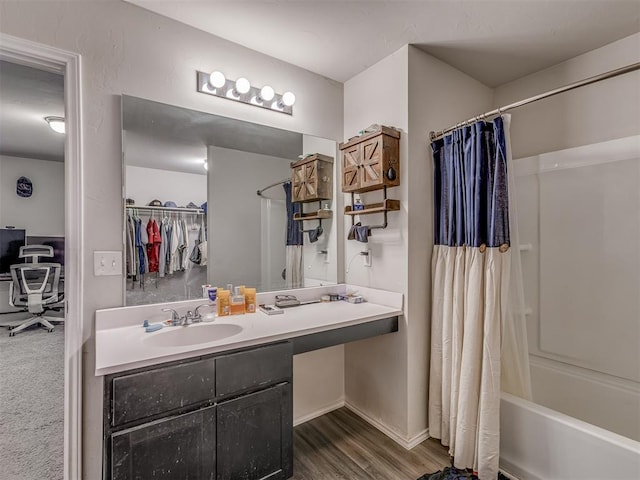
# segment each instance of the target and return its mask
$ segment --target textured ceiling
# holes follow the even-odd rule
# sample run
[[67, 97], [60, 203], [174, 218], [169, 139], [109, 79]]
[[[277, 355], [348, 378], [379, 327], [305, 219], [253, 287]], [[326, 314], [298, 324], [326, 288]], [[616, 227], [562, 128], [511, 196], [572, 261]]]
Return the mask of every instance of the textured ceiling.
[[64, 161], [64, 135], [52, 131], [44, 119], [47, 115], [64, 117], [64, 77], [60, 75], [0, 60], [0, 154], [4, 155], [58, 161]]
[[223, 1], [213, 0], [126, 0], [132, 3], [242, 45], [338, 81], [345, 81], [407, 44], [413, 44], [491, 87], [497, 86], [607, 44], [640, 31], [640, 0], [484, 0], [358, 1], [302, 0]]

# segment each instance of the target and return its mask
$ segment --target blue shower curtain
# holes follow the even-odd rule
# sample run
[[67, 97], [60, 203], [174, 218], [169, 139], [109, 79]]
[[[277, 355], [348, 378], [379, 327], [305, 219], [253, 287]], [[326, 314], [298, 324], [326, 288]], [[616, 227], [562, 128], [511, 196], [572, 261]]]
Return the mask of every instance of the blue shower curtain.
[[429, 396], [429, 433], [447, 446], [457, 468], [472, 468], [482, 480], [496, 480], [498, 471], [502, 324], [507, 312], [510, 268], [511, 264], [507, 158], [507, 144], [503, 119], [498, 117], [492, 122], [482, 121], [457, 129], [442, 139], [433, 142], [435, 243], [432, 259], [432, 339]]
[[304, 286], [303, 253], [303, 235], [300, 225], [301, 222], [294, 220], [294, 215], [302, 211], [300, 202], [292, 202], [292, 184], [290, 181], [283, 184], [286, 198], [287, 223], [286, 250], [285, 282], [287, 288], [296, 288]]

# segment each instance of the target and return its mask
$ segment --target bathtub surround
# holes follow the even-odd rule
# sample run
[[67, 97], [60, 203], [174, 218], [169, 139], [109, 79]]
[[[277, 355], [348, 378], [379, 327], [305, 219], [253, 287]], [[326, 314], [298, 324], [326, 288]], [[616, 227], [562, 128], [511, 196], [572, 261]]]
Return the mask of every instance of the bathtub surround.
[[636, 349], [640, 332], [640, 308], [636, 294], [640, 289], [640, 256], [637, 247], [640, 229], [640, 197], [636, 194], [640, 188], [640, 135], [547, 153], [515, 160], [519, 201], [527, 207], [519, 216], [523, 236], [532, 248], [526, 253], [527, 299], [529, 308], [534, 400], [539, 404], [640, 442], [640, 355]]

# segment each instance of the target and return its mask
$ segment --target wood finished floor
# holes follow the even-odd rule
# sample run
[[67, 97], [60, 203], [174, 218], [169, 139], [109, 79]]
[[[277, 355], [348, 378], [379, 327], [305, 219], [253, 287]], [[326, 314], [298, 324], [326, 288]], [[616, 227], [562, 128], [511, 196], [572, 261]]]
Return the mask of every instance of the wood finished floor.
[[346, 408], [342, 408], [295, 427], [294, 434], [294, 480], [415, 480], [424, 474], [435, 472], [450, 464], [447, 449], [434, 439], [428, 439], [410, 451], [402, 447]]

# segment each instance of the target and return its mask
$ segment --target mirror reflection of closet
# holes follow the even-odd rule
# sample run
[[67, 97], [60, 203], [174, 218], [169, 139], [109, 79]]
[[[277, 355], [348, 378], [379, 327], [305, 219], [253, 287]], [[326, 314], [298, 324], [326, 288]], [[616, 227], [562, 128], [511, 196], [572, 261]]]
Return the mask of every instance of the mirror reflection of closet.
[[[284, 184], [291, 179], [291, 164], [304, 154], [319, 153], [335, 157], [337, 144], [333, 141], [123, 95], [122, 99], [125, 219], [126, 306], [201, 298], [203, 284], [225, 286], [230, 283], [256, 287], [258, 291], [271, 291], [287, 288], [286, 259], [285, 253], [287, 220]], [[323, 235], [312, 243], [305, 237], [302, 249], [302, 278], [297, 287], [337, 283], [335, 216], [323, 224]], [[152, 241], [157, 234], [161, 241], [158, 249]], [[161, 242], [164, 234], [168, 242]]]
[[[64, 117], [64, 75], [20, 64], [0, 61], [0, 175], [0, 366], [0, 478], [64, 478], [64, 445], [65, 327], [64, 293], [65, 233], [65, 135], [50, 128], [44, 117]], [[24, 247], [20, 258], [20, 248], [31, 245], [31, 253], [37, 253], [36, 257], [27, 257]], [[27, 289], [43, 293], [19, 294]], [[33, 247], [43, 244], [50, 248]]]

